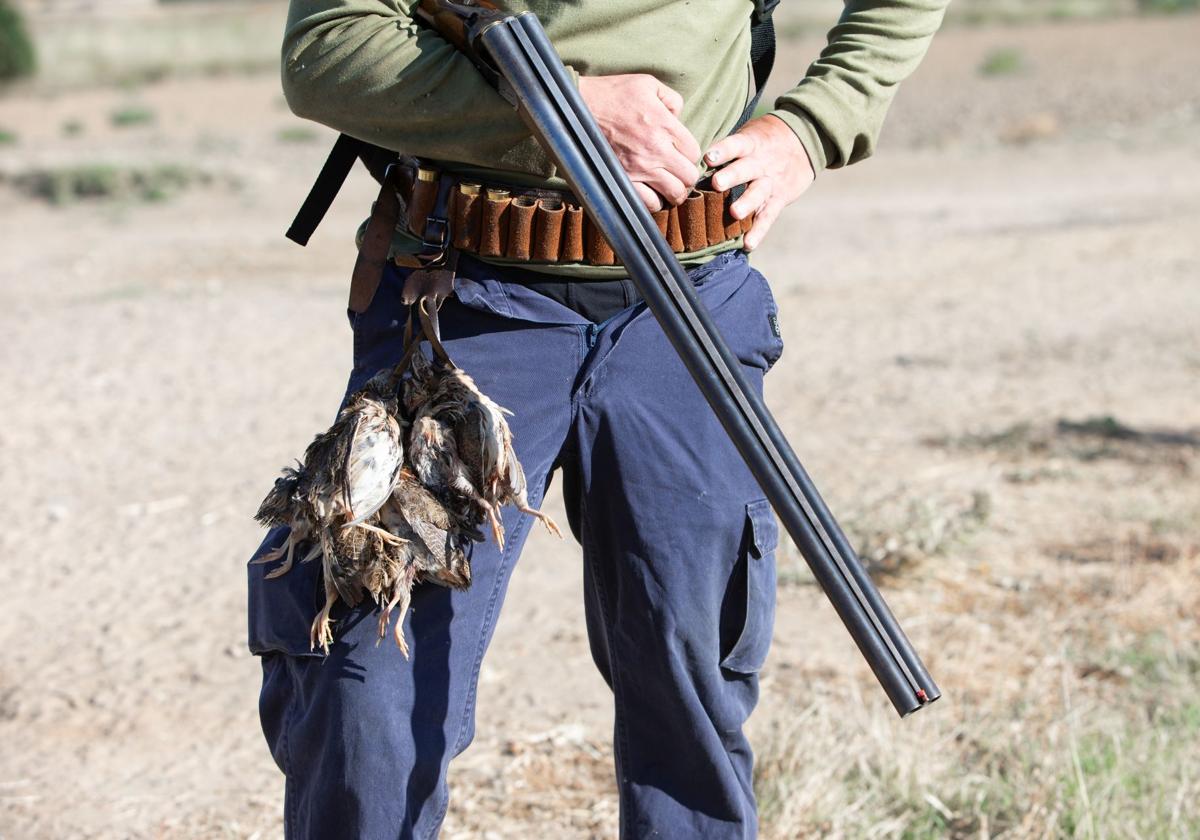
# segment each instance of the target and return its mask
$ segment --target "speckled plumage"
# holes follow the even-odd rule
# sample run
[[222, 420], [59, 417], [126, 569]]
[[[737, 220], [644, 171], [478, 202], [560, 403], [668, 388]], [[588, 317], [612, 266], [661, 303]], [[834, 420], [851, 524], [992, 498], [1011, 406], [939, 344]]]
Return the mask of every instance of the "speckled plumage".
[[515, 455], [505, 410], [483, 394], [469, 375], [446, 361], [432, 362], [419, 352], [407, 353], [405, 365], [381, 371], [349, 398], [331, 428], [314, 438], [297, 467], [285, 469], [263, 501], [255, 518], [269, 527], [284, 525], [291, 529], [284, 543], [254, 562], [285, 561], [265, 576], [272, 579], [288, 572], [301, 545], [307, 547], [301, 562], [321, 558], [325, 603], [309, 628], [312, 647], [327, 650], [334, 640], [330, 612], [339, 600], [352, 607], [369, 597], [379, 608], [379, 636], [384, 638], [396, 612], [392, 635], [406, 657], [409, 651], [402, 627], [415, 584], [426, 582], [459, 589], [471, 585], [470, 543], [484, 539], [478, 528], [487, 522], [498, 545], [503, 546], [504, 535], [499, 515], [500, 505], [510, 503], [542, 520], [555, 535], [560, 533], [551, 519], [528, 505], [523, 471]]
[[502, 505], [510, 504], [542, 521], [550, 532], [561, 538], [561, 532], [552, 518], [529, 505], [524, 472], [513, 450], [513, 437], [505, 415], [510, 413], [481, 392], [470, 376], [457, 367], [443, 371], [426, 407], [423, 412], [448, 424], [457, 445], [457, 453], [472, 484], [476, 487], [490, 510], [497, 512]]
[[419, 415], [412, 425], [409, 441], [410, 458], [414, 471], [423, 485], [431, 491], [450, 503], [456, 498], [476, 507], [489, 524], [498, 545], [503, 546], [503, 531], [495, 505], [482, 495], [471, 479], [471, 471], [460, 457], [453, 429], [446, 423], [430, 415]]
[[378, 509], [387, 500], [403, 466], [403, 436], [397, 406], [398, 370], [381, 371], [349, 399], [330, 428], [313, 439], [297, 469], [287, 468], [264, 500], [256, 518], [266, 526], [287, 525], [291, 529], [284, 544], [255, 562], [270, 563], [287, 553], [285, 562], [266, 576], [273, 579], [291, 569], [297, 546], [314, 539], [316, 543], [303, 560], [321, 556], [326, 600], [312, 627], [312, 645], [327, 648], [331, 638], [329, 613], [339, 598], [352, 607], [362, 600], [362, 576], [367, 573], [377, 552], [376, 543], [397, 540], [378, 527]]

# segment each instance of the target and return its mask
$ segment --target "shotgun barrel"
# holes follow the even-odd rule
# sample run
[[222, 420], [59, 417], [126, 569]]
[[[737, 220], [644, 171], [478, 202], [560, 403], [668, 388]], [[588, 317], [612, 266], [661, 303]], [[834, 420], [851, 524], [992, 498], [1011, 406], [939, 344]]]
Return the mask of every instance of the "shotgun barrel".
[[422, 0], [420, 16], [467, 53], [515, 104], [609, 243], [763, 490], [896, 709], [902, 717], [938, 699], [939, 690], [764, 403], [746, 381], [737, 358], [733, 355], [601, 132], [534, 13], [508, 15], [481, 3]]

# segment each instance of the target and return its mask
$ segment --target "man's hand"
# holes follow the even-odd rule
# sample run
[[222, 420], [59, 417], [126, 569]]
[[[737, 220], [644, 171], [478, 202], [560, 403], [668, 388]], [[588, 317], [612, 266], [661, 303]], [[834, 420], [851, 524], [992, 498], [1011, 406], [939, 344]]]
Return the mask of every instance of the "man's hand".
[[645, 73], [579, 78], [579, 91], [643, 201], [652, 212], [662, 208], [662, 197], [675, 206], [684, 201], [700, 176], [697, 163], [701, 156], [700, 145], [679, 119], [684, 100], [678, 93]]
[[781, 120], [769, 114], [750, 121], [737, 132], [715, 143], [704, 156], [709, 166], [722, 167], [712, 178], [713, 189], [723, 191], [740, 184], [748, 184], [746, 190], [730, 208], [731, 214], [739, 220], [757, 212], [752, 228], [744, 237], [744, 248], [751, 251], [760, 244], [784, 207], [798, 199], [813, 182], [815, 175], [806, 151], [793, 131]]

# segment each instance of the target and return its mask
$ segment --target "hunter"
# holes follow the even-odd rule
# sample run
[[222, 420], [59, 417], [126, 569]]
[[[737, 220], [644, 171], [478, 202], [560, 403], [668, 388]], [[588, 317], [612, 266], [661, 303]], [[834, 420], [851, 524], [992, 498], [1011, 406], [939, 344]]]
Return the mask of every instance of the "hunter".
[[[294, 113], [415, 161], [421, 173], [410, 186], [381, 281], [361, 311], [352, 311], [353, 363], [347, 394], [402, 357], [408, 308], [401, 299], [431, 206], [418, 192], [422, 179], [454, 178], [449, 210], [458, 257], [454, 293], [440, 309], [441, 342], [484, 393], [506, 408], [534, 507], [559, 472], [572, 533], [582, 546], [586, 627], [594, 662], [613, 693], [616, 776], [622, 838], [753, 838], [757, 831], [752, 750], [742, 730], [758, 698], [758, 674], [772, 641], [777, 525], [767, 501], [636, 290], [518, 114], [463, 54], [418, 20], [405, 0], [291, 0], [282, 60], [283, 89]], [[870, 157], [898, 85], [916, 68], [941, 22], [947, 0], [847, 0], [823, 50], [796, 85], [754, 116], [774, 48], [770, 3], [735, 0], [513, 0], [505, 11], [535, 11], [577, 83], [581, 94], [756, 389], [784, 349], [772, 291], [747, 258], [819, 173]], [[261, 721], [271, 752], [286, 778], [284, 825], [288, 838], [436, 837], [450, 802], [447, 765], [472, 742], [478, 673], [532, 518], [508, 507], [503, 550], [493, 539], [474, 545], [468, 590], [418, 585], [404, 628], [412, 656], [377, 641], [374, 602], [334, 611], [334, 641], [327, 654], [310, 648], [309, 627], [319, 608], [319, 563], [301, 564], [286, 577], [267, 582], [261, 565], [250, 565], [250, 648], [262, 658]], [[286, 538], [269, 533], [260, 555]], [[710, 223], [714, 206], [728, 223]]]

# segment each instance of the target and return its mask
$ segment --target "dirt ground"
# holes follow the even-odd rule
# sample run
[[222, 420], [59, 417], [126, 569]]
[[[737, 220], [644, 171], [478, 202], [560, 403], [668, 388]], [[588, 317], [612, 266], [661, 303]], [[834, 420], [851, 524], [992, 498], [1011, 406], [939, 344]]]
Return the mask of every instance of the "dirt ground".
[[[770, 404], [834, 509], [885, 570], [884, 591], [946, 693], [940, 704], [911, 720], [896, 721], [829, 607], [785, 546], [776, 635], [752, 732], [763, 761], [764, 833], [769, 836], [1183, 837], [1200, 830], [1200, 664], [1200, 486], [1196, 479], [1200, 388], [1200, 16], [946, 31], [899, 99], [876, 160], [822, 177], [754, 258], [778, 296], [787, 353], [768, 381]], [[258, 663], [245, 651], [244, 563], [261, 536], [250, 516], [274, 475], [327, 422], [343, 391], [351, 347], [343, 311], [353, 232], [374, 191], [365, 174], [355, 176], [307, 250], [281, 237], [333, 135], [297, 132], [270, 74], [162, 81], [135, 89], [19, 90], [0, 99], [0, 125], [19, 136], [0, 150], [0, 333], [5, 336], [0, 433], [0, 571], [5, 582], [0, 639], [0, 838], [279, 836], [282, 782], [257, 729]], [[452, 767], [453, 799], [446, 837], [614, 837], [616, 805], [609, 755], [610, 697], [588, 658], [582, 614], [579, 550], [536, 531], [517, 571], [481, 681], [476, 744]], [[29, 171], [99, 161], [138, 166], [186, 164], [209, 179], [169, 201], [113, 200], [51, 205], [18, 187]], [[1157, 755], [1175, 757], [1141, 800], [1119, 785], [1097, 789], [1086, 749], [1092, 734], [1152, 746], [1160, 719], [1127, 706], [1155, 673], [1157, 701], [1187, 713]], [[1046, 761], [1013, 804], [995, 801], [1000, 747]], [[788, 43], [776, 78], [797, 76], [817, 42]], [[1017, 51], [1020, 67], [990, 76], [978, 70], [996, 50]], [[863, 798], [852, 801], [838, 761], [856, 765]], [[137, 107], [153, 117], [116, 128], [113, 111]], [[1143, 834], [1131, 809], [1164, 815]], [[1063, 426], [1109, 415], [1122, 425]]]

